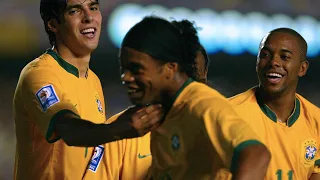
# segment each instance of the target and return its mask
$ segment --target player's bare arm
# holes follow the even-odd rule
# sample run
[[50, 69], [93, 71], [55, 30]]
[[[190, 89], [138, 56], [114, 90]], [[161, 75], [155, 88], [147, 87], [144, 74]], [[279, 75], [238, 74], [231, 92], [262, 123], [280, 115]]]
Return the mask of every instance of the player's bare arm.
[[132, 138], [142, 136], [151, 130], [159, 125], [163, 118], [163, 112], [161, 106], [157, 105], [150, 105], [150, 106], [141, 108], [135, 107], [129, 108], [128, 110], [118, 117], [118, 120], [110, 124], [95, 124], [86, 120], [81, 119], [77, 116], [70, 112], [66, 112], [60, 115], [55, 119], [55, 131], [59, 137], [60, 137], [65, 141], [67, 145], [72, 146], [79, 146], [88, 147], [95, 146], [106, 143], [127, 138]]
[[311, 180], [320, 180], [320, 174], [312, 174], [310, 178], [308, 179]]
[[232, 180], [263, 180], [267, 171], [268, 166], [271, 159], [271, 155], [267, 148], [263, 145], [261, 144], [258, 144], [254, 145], [248, 146], [241, 151], [238, 158], [235, 170], [232, 172], [233, 176]]

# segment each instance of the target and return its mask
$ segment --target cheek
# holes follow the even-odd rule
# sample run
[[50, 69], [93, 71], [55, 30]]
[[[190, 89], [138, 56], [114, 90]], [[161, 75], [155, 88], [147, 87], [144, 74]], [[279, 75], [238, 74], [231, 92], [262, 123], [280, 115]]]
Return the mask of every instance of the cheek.
[[98, 22], [99, 26], [100, 26], [102, 22], [102, 17], [100, 12], [96, 17], [96, 21]]

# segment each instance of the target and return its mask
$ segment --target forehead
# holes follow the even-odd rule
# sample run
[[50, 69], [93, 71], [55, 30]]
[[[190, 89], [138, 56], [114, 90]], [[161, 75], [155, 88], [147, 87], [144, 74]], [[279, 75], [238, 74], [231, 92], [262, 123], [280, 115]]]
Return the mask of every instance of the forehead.
[[149, 55], [143, 52], [138, 51], [131, 48], [126, 47], [122, 47], [120, 53], [120, 60], [123, 66], [124, 65], [128, 63], [132, 63], [147, 64], [154, 63], [157, 61]]
[[274, 51], [281, 50], [283, 49], [291, 51], [293, 54], [300, 53], [301, 51], [301, 49], [298, 38], [288, 33], [276, 32], [277, 33], [273, 33], [266, 36], [261, 43], [260, 48], [261, 49], [266, 47], [267, 48]]
[[84, 5], [89, 4], [95, 2], [97, 2], [97, 0], [67, 0], [67, 5], [77, 5], [75, 4], [80, 5]]

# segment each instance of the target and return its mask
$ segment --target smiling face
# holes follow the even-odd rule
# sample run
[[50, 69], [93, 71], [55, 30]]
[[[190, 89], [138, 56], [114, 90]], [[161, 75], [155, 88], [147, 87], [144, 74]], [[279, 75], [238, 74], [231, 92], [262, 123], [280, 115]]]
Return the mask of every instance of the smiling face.
[[294, 92], [296, 91], [298, 80], [298, 78], [306, 74], [308, 66], [308, 62], [304, 60], [302, 48], [298, 38], [288, 33], [280, 32], [273, 32], [272, 34], [268, 34], [262, 41], [260, 45], [259, 52], [257, 59], [257, 64], [256, 69], [261, 87], [267, 92], [271, 95], [278, 95], [283, 93], [287, 91]]
[[64, 15], [64, 20], [60, 23], [50, 24], [53, 28], [56, 35], [56, 39], [58, 43], [62, 44], [70, 49], [77, 54], [90, 53], [97, 47], [100, 35], [102, 18], [99, 7], [99, 3], [94, 0], [68, 0], [67, 6]]
[[163, 95], [170, 81], [167, 77], [171, 76], [169, 75], [166, 70], [166, 64], [161, 64], [161, 61], [155, 59], [147, 54], [127, 47], [123, 47], [120, 52], [120, 56], [121, 70], [122, 73], [121, 78], [127, 88], [130, 101], [135, 105], [144, 105], [152, 103], [161, 103], [163, 100]]

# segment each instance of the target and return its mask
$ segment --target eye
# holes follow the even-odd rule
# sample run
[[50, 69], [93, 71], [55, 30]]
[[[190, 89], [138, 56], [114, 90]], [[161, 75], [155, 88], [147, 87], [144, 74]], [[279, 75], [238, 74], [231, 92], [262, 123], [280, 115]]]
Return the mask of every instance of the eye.
[[261, 51], [259, 55], [260, 58], [264, 58], [272, 56], [270, 54], [270, 53], [263, 51]]
[[99, 10], [99, 6], [97, 5], [95, 6], [93, 6], [89, 9], [93, 11], [98, 11]]
[[280, 54], [280, 58], [283, 60], [289, 60], [291, 57], [285, 54], [281, 55]]
[[69, 15], [73, 15], [79, 12], [79, 10], [74, 8], [73, 8], [69, 10], [68, 13]]
[[131, 72], [134, 74], [139, 74], [141, 70], [141, 67], [137, 65], [135, 65], [131, 68]]

